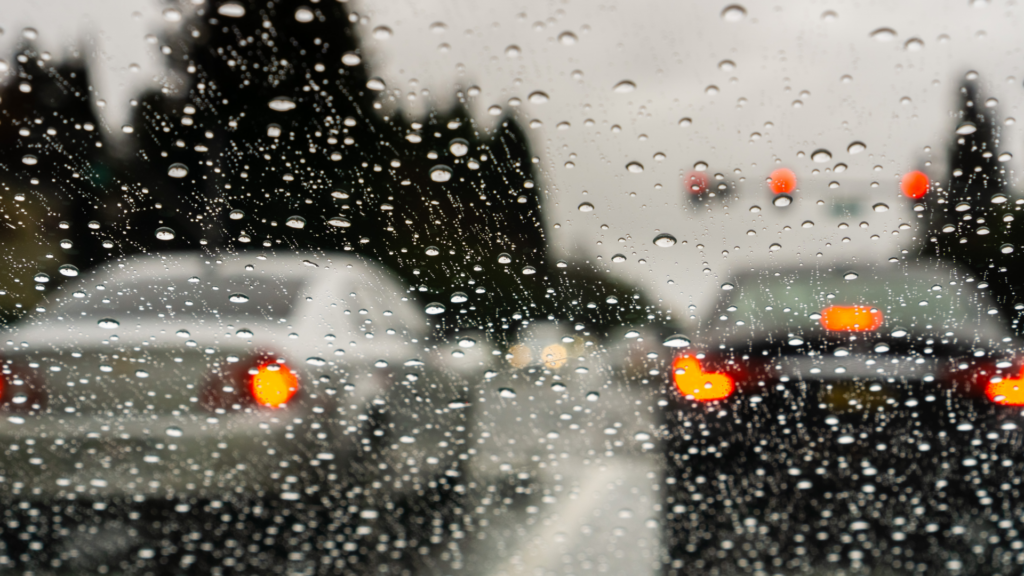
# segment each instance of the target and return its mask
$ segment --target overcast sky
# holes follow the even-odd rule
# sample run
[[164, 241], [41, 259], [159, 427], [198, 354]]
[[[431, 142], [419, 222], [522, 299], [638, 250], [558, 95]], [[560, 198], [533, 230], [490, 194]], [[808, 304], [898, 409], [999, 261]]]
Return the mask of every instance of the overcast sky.
[[[580, 256], [637, 284], [676, 309], [705, 302], [736, 268], [802, 262], [889, 258], [908, 244], [915, 228], [900, 231], [899, 223], [915, 224], [909, 203], [898, 197], [898, 175], [919, 167], [940, 178], [953, 129], [956, 90], [966, 71], [975, 69], [1000, 121], [1020, 116], [1024, 58], [1021, 52], [1022, 9], [1015, 0], [969, 1], [834, 2], [813, 0], [742, 3], [743, 10], [728, 10], [729, 2], [460, 1], [446, 0], [387, 1], [352, 0], [371, 70], [399, 95], [410, 114], [450, 102], [456, 86], [480, 88], [471, 108], [483, 126], [493, 121], [492, 106], [514, 114], [527, 128], [539, 165], [547, 231], [556, 257]], [[38, 29], [40, 46], [58, 56], [76, 38], [86, 39], [91, 59], [101, 64], [96, 80], [110, 127], [122, 124], [128, 98], [161, 73], [158, 45], [145, 40], [170, 26], [164, 5], [147, 0], [6, 0], [1, 18], [0, 50], [7, 59], [24, 26]], [[698, 209], [683, 201], [681, 176], [701, 161], [740, 187], [730, 205]], [[777, 166], [791, 167], [800, 178], [794, 206], [775, 209], [763, 180]], [[1016, 125], [1004, 126], [1001, 149], [1014, 155], [1006, 167], [1017, 171], [1024, 155]], [[672, 248], [655, 248], [652, 239], [664, 231], [681, 240]], [[832, 153], [827, 162], [813, 162], [810, 154], [821, 148]], [[846, 151], [853, 141], [867, 145], [859, 155]], [[892, 208], [884, 213], [870, 209], [880, 201]], [[595, 210], [582, 214], [577, 206], [589, 201]], [[643, 165], [642, 173], [626, 170], [631, 161]], [[616, 91], [622, 81], [636, 86], [632, 91]], [[547, 95], [544, 102], [530, 100], [535, 91]], [[624, 254], [626, 262], [611, 263], [613, 254]], [[848, 168], [839, 175], [832, 171], [840, 162]]]

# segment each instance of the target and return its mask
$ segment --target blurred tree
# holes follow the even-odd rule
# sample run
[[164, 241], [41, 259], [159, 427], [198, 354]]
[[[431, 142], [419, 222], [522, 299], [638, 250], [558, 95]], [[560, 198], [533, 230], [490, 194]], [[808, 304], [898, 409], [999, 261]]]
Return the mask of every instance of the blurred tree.
[[956, 117], [955, 139], [950, 149], [948, 188], [931, 193], [927, 201], [932, 211], [925, 251], [950, 260], [973, 271], [980, 283], [985, 281], [1005, 316], [1014, 319], [1014, 326], [1020, 332], [1018, 303], [1024, 303], [1024, 269], [1015, 264], [1024, 243], [1024, 231], [1013, 227], [1012, 203], [1007, 190], [1008, 184], [1006, 170], [999, 158], [999, 127], [994, 113], [985, 110], [975, 84], [967, 81], [959, 89], [960, 109]]
[[8, 255], [0, 261], [0, 274], [5, 278], [0, 285], [0, 318], [9, 321], [36, 303], [42, 295], [34, 279], [40, 271], [52, 279], [45, 284], [53, 285], [65, 276], [57, 272], [58, 265], [67, 264], [83, 269], [105, 258], [108, 251], [101, 246], [106, 230], [96, 229], [96, 223], [114, 216], [105, 200], [113, 178], [110, 156], [101, 136], [100, 124], [91, 105], [89, 80], [85, 66], [76, 52], [56, 64], [51, 56], [26, 43], [16, 49], [8, 75], [10, 79], [0, 90], [0, 237]]
[[[256, 245], [269, 249], [347, 250], [380, 261], [398, 272], [425, 302], [437, 300], [449, 308], [438, 320], [446, 327], [497, 325], [517, 312], [527, 317], [563, 315], [545, 295], [549, 265], [540, 212], [540, 192], [526, 138], [515, 121], [506, 117], [489, 133], [481, 130], [466, 109], [466, 93], [458, 92], [458, 106], [413, 122], [382, 111], [395, 108], [402, 91], [388, 89], [380, 79], [370, 78], [345, 5], [337, 2], [297, 8], [289, 2], [217, 2], [200, 10], [169, 43], [171, 67], [183, 80], [184, 87], [145, 94], [137, 108], [138, 159], [130, 172], [160, 208], [144, 207], [135, 214], [132, 238], [137, 244], [153, 246], [153, 230], [161, 225], [174, 229], [176, 237], [162, 246], [236, 250]], [[598, 324], [618, 323], [620, 317], [585, 307], [576, 314]], [[611, 290], [597, 280], [586, 285], [596, 296]]]

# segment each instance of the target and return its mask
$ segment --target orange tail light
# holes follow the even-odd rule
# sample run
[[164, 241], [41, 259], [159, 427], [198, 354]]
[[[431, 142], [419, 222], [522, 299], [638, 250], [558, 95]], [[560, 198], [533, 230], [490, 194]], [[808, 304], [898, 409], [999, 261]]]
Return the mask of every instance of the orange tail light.
[[1024, 370], [1023, 368], [1016, 378], [1007, 378], [997, 382], [990, 382], [986, 385], [985, 390], [986, 396], [995, 404], [1007, 406], [1024, 406]]
[[257, 404], [273, 408], [277, 408], [286, 403], [294, 396], [298, 389], [298, 379], [288, 366], [282, 363], [264, 362], [257, 367], [255, 374], [251, 375], [250, 388], [253, 397]]
[[883, 314], [873, 307], [858, 305], [853, 306], [831, 306], [821, 311], [820, 323], [826, 330], [833, 331], [859, 332], [876, 330], [883, 324]]
[[672, 365], [673, 380], [677, 389], [684, 397], [691, 398], [697, 401], [706, 402], [725, 399], [732, 395], [736, 389], [734, 380], [729, 374], [704, 371], [699, 360], [691, 355], [682, 355], [675, 358]]

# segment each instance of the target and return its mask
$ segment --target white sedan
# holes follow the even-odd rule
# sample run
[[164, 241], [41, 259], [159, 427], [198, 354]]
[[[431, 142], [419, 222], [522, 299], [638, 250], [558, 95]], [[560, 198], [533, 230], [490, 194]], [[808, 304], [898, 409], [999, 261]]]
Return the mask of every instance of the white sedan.
[[450, 476], [458, 462], [457, 437], [465, 393], [444, 378], [460, 376], [445, 366], [451, 353], [430, 340], [428, 317], [390, 272], [354, 256], [337, 253], [277, 256], [249, 253], [216, 256], [182, 253], [131, 257], [99, 267], [51, 292], [42, 309], [22, 320], [3, 337], [0, 386], [0, 491], [35, 499], [66, 498], [100, 502], [112, 497], [134, 498], [262, 496], [270, 492], [291, 500], [314, 493], [361, 468], [375, 475], [379, 466], [403, 465], [407, 487], [415, 489], [432, 478]]

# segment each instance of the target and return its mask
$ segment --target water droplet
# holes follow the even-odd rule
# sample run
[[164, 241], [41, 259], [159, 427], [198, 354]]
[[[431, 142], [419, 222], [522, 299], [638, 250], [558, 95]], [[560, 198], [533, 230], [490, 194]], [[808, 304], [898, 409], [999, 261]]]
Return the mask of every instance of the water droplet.
[[146, 371], [141, 369], [135, 371], [135, 376], [139, 378], [147, 378], [150, 374]]
[[469, 142], [461, 138], [452, 139], [449, 145], [449, 149], [452, 154], [457, 157], [465, 156], [469, 151]]
[[885, 212], [889, 210], [889, 208], [887, 204], [883, 203], [878, 203], [874, 205], [873, 206], [873, 210], [876, 212]]
[[896, 32], [892, 29], [883, 27], [875, 30], [870, 33], [870, 37], [875, 40], [881, 42], [886, 42], [891, 41], [896, 38]]
[[244, 339], [252, 338], [254, 334], [251, 330], [244, 328], [237, 330], [235, 336], [241, 338], [246, 338]]
[[435, 182], [444, 183], [442, 182], [447, 182], [452, 178], [453, 172], [448, 166], [442, 165], [437, 165], [430, 170], [430, 178]]
[[189, 171], [188, 167], [183, 164], [179, 163], [174, 163], [169, 166], [168, 171], [168, 176], [179, 179], [184, 178], [188, 175]]
[[730, 71], [734, 70], [736, 66], [734, 62], [730, 60], [722, 60], [718, 65], [719, 69], [723, 71]]
[[508, 264], [512, 262], [512, 260], [511, 256], [507, 253], [502, 253], [498, 255], [498, 262], [502, 264]]
[[33, 278], [34, 282], [43, 283], [49, 282], [50, 278], [48, 274], [42, 273], [37, 273]]
[[384, 40], [388, 39], [392, 37], [393, 33], [391, 29], [385, 26], [377, 26], [372, 32], [374, 38], [378, 40]]
[[469, 338], [463, 338], [458, 341], [458, 345], [463, 348], [473, 348], [476, 344], [476, 340]]
[[956, 129], [956, 134], [961, 135], [969, 135], [975, 133], [977, 129], [976, 125], [970, 122], [964, 122], [959, 125]]
[[106, 318], [98, 320], [97, 325], [102, 328], [107, 329], [114, 329], [120, 326], [117, 320], [110, 318]]
[[670, 336], [663, 341], [663, 345], [669, 347], [678, 348], [682, 348], [690, 346], [690, 340], [685, 336], [681, 334], [676, 334], [671, 336]]
[[549, 96], [545, 93], [540, 91], [536, 91], [531, 93], [528, 98], [531, 103], [537, 104], [541, 104], [549, 102]]
[[624, 337], [628, 339], [631, 339], [638, 338], [640, 334], [638, 331], [634, 330], [630, 330], [625, 333]]
[[924, 43], [921, 39], [917, 38], [911, 38], [904, 43], [904, 49], [910, 52], [914, 52], [922, 50], [924, 47]]
[[900, 328], [895, 328], [891, 333], [891, 337], [900, 338], [905, 337], [908, 333], [906, 329]]
[[581, 212], [592, 212], [594, 209], [594, 205], [588, 202], [583, 202], [578, 206], [578, 210]]
[[170, 437], [178, 438], [183, 436], [183, 431], [180, 427], [174, 426], [170, 426], [165, 429], [165, 434]]
[[73, 247], [73, 245], [72, 241], [67, 239], [64, 239], [59, 242], [62, 249], [69, 249]]
[[789, 206], [792, 202], [792, 197], [786, 194], [778, 194], [773, 200], [773, 204], [777, 207], [784, 207]]
[[314, 18], [314, 13], [308, 8], [304, 7], [300, 7], [295, 11], [294, 16], [295, 20], [301, 23], [307, 23], [311, 22]]
[[296, 103], [291, 98], [285, 97], [276, 97], [268, 102], [268, 107], [272, 110], [279, 112], [286, 112], [296, 108]]
[[653, 241], [656, 246], [660, 247], [665, 248], [673, 246], [677, 243], [677, 239], [672, 235], [663, 233], [656, 236]]
[[516, 397], [515, 391], [509, 388], [500, 388], [498, 392], [501, 398], [511, 399]]
[[752, 205], [749, 210], [752, 213], [758, 213], [762, 210], [761, 209], [760, 207], [756, 205]]
[[631, 162], [626, 165], [626, 169], [632, 173], [640, 173], [644, 171], [643, 165], [638, 162]]
[[229, 296], [229, 301], [233, 303], [246, 303], [251, 299], [247, 295], [240, 293], [234, 293]]
[[467, 294], [463, 292], [454, 292], [449, 300], [453, 303], [462, 303], [466, 302], [470, 299]]
[[587, 401], [594, 402], [598, 401], [600, 398], [600, 394], [597, 392], [589, 392], [585, 397]]
[[858, 273], [852, 271], [848, 271], [850, 272], [845, 273], [843, 277], [846, 280], [854, 280], [858, 278], [859, 277]]
[[156, 238], [160, 240], [167, 241], [171, 240], [175, 238], [175, 232], [171, 228], [167, 227], [161, 227], [156, 229], [155, 234]]
[[828, 162], [832, 159], [832, 155], [828, 150], [822, 149], [818, 149], [812, 153], [811, 157], [812, 161], [820, 163]]
[[566, 45], [572, 45], [576, 44], [578, 40], [577, 36], [573, 32], [566, 31], [559, 34], [558, 39], [561, 44]]
[[522, 274], [527, 275], [532, 275], [536, 273], [536, 269], [534, 267], [530, 266], [525, 266], [522, 270]]
[[229, 214], [229, 218], [232, 220], [239, 220], [243, 218], [245, 213], [241, 210], [235, 209], [237, 210], [232, 210]]
[[75, 277], [79, 275], [79, 270], [76, 266], [69, 264], [64, 264], [59, 267], [58, 270], [61, 275], [68, 277]]
[[425, 250], [426, 255], [431, 256], [438, 256], [440, 253], [440, 249], [434, 246], [428, 246]]
[[1000, 248], [1001, 253], [1005, 254], [1009, 254], [1013, 252], [1015, 247], [1011, 244], [1003, 244]]
[[26, 155], [22, 157], [22, 162], [26, 165], [35, 165], [38, 163], [38, 159], [32, 155]]
[[969, 210], [970, 210], [971, 207], [969, 203], [965, 202], [959, 202], [955, 207], [955, 211], [959, 212], [963, 212]]
[[176, 336], [183, 338], [189, 338], [190, 336], [190, 332], [186, 330], [183, 329], [176, 332]]
[[723, 283], [720, 288], [725, 291], [730, 291], [734, 289], [735, 287], [733, 284], [729, 283]]
[[862, 152], [866, 149], [866, 145], [860, 141], [857, 141], [850, 143], [847, 149], [848, 153], [852, 155]]
[[351, 226], [351, 222], [347, 219], [343, 217], [335, 217], [330, 219], [327, 223], [332, 226], [337, 227], [346, 228]]
[[162, 15], [165, 21], [174, 23], [182, 21], [182, 14], [179, 9], [173, 8], [168, 8], [162, 11]]
[[788, 342], [788, 344], [792, 346], [800, 346], [804, 344], [804, 342], [802, 339], [793, 337]]
[[781, 250], [781, 245], [777, 243], [774, 243], [769, 246], [769, 251], [773, 252], [776, 251]]
[[1006, 162], [1012, 159], [1012, 154], [1008, 153], [1003, 153], [998, 156], [998, 161], [1002, 162]]
[[613, 87], [614, 92], [619, 93], [628, 93], [633, 91], [637, 88], [634, 82], [627, 80], [625, 80], [620, 82]]
[[437, 302], [433, 302], [426, 305], [425, 312], [430, 315], [436, 315], [444, 313], [446, 311], [446, 307], [441, 303]]
[[616, 254], [612, 256], [611, 261], [615, 263], [621, 263], [626, 261], [626, 257], [622, 254]]
[[347, 52], [341, 56], [341, 62], [347, 66], [358, 66], [362, 62], [361, 58], [357, 53], [353, 52]]
[[744, 19], [747, 13], [745, 7], [738, 5], [729, 5], [721, 13], [721, 18], [728, 22], [738, 22]]
[[383, 80], [379, 78], [372, 78], [367, 81], [366, 85], [369, 90], [376, 91], [381, 91], [385, 90], [386, 86]]
[[301, 229], [305, 227], [306, 223], [305, 217], [297, 216], [291, 216], [286, 220], [285, 225], [289, 227], [297, 229]]

